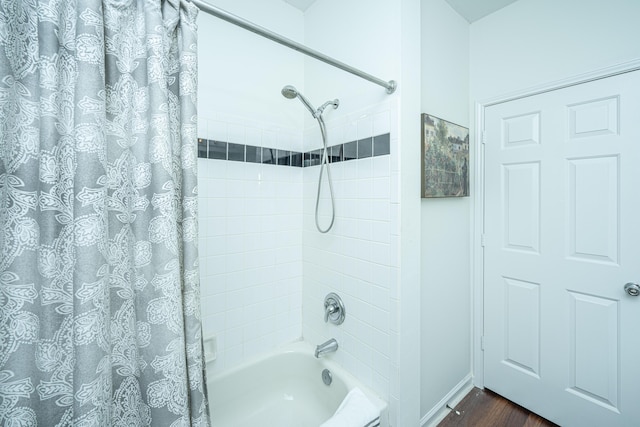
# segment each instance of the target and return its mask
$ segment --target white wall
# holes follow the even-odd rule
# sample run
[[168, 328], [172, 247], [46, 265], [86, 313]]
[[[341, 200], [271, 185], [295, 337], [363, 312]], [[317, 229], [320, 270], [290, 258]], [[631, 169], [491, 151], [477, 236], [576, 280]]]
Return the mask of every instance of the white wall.
[[[207, 159], [198, 159], [201, 284], [204, 337], [216, 336], [218, 343], [217, 359], [208, 365], [209, 374], [213, 375], [254, 356], [301, 337], [302, 330], [302, 168]], [[304, 63], [302, 55], [202, 12], [198, 16], [199, 36], [199, 138], [298, 151], [302, 150], [303, 111], [286, 109], [293, 103], [279, 93], [285, 84], [303, 85]], [[210, 3], [298, 41], [303, 40], [303, 14], [281, 0], [242, 1], [218, 0]]]
[[[318, 0], [305, 12], [305, 44], [310, 47], [384, 80], [399, 79], [400, 57], [399, 41], [401, 32], [398, 7], [400, 0], [355, 0], [351, 1], [335, 0]], [[343, 117], [368, 106], [387, 101], [390, 97], [384, 88], [341, 70], [311, 58], [305, 58], [305, 75], [306, 95], [314, 102], [321, 103], [328, 99], [341, 98], [341, 105], [332, 117]], [[307, 119], [307, 128], [311, 123], [311, 119]]]
[[[260, 122], [266, 127], [301, 130], [304, 112], [289, 108], [291, 102], [279, 94], [282, 87], [290, 83], [304, 89], [304, 57], [293, 50], [222, 20], [202, 12], [198, 15], [199, 57], [199, 117], [211, 118], [222, 112], [229, 116], [238, 116]], [[208, 0], [211, 4], [298, 42], [302, 42], [304, 37], [304, 22], [302, 12], [281, 0]]]
[[520, 0], [472, 24], [470, 28], [471, 52], [471, 94], [474, 101], [509, 93], [635, 59], [640, 57], [640, 46], [637, 42], [640, 35], [638, 20], [640, 16], [640, 2], [633, 0]]
[[[442, 399], [471, 374], [471, 319], [470, 252], [470, 197], [460, 198], [422, 199], [421, 206], [422, 231], [421, 236], [422, 253], [421, 258], [421, 308], [422, 312], [421, 327], [421, 415], [424, 421], [436, 414]], [[422, 111], [465, 127], [469, 126], [468, 100], [469, 92], [469, 24], [443, 0], [421, 0], [422, 32]]]
[[399, 310], [399, 324], [397, 350], [399, 354], [397, 364], [392, 367], [398, 371], [398, 383], [391, 386], [392, 403], [398, 403], [397, 426], [414, 426], [419, 424], [420, 416], [420, 373], [421, 369], [420, 334], [421, 307], [420, 302], [421, 289], [420, 282], [420, 215], [420, 156], [416, 154], [420, 144], [419, 126], [421, 85], [420, 52], [420, 0], [403, 0], [399, 3], [400, 53], [400, 80], [398, 110], [395, 119], [398, 123], [399, 133], [399, 174], [398, 178], [400, 209], [399, 280], [398, 304]]

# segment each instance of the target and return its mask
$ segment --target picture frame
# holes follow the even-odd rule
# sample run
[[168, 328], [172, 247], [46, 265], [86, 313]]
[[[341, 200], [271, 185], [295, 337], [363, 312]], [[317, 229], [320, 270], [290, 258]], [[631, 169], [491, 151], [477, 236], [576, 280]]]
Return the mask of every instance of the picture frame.
[[422, 113], [421, 118], [421, 198], [464, 197], [469, 196], [469, 129], [426, 113]]

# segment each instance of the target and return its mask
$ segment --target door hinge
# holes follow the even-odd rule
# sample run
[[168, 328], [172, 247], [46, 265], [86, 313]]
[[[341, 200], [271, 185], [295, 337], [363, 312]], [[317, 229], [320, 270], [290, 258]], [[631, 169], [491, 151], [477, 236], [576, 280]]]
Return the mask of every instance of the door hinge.
[[485, 247], [485, 234], [481, 234], [480, 239], [480, 241], [481, 247]]
[[481, 336], [480, 338], [481, 344], [480, 342], [481, 346], [481, 351], [484, 351], [485, 350], [484, 337], [485, 336]]
[[486, 144], [486, 130], [483, 129], [481, 133], [481, 144], [484, 145]]

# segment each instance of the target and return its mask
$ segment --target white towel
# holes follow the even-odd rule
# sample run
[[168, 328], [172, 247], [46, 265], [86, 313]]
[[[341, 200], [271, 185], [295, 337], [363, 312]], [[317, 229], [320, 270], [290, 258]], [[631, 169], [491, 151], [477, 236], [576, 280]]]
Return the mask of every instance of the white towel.
[[332, 417], [319, 427], [376, 427], [380, 426], [380, 415], [379, 411], [364, 394], [359, 388], [354, 388], [349, 392]]

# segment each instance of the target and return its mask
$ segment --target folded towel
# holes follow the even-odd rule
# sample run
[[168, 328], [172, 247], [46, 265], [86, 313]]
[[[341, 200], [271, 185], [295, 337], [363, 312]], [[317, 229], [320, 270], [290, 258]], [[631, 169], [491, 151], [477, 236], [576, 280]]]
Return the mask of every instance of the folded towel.
[[364, 394], [359, 388], [354, 388], [349, 392], [332, 417], [319, 427], [376, 427], [380, 426], [380, 415], [379, 411]]

